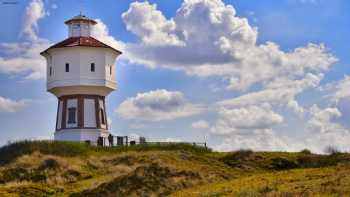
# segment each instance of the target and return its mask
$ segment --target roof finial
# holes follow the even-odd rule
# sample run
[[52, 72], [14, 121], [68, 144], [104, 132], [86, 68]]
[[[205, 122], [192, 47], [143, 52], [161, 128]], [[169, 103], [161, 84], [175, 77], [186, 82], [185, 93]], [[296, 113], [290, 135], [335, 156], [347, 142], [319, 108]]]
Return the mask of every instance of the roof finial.
[[83, 4], [83, 2], [81, 0], [79, 3], [79, 9], [80, 11], [79, 14], [80, 12], [79, 16], [82, 16]]

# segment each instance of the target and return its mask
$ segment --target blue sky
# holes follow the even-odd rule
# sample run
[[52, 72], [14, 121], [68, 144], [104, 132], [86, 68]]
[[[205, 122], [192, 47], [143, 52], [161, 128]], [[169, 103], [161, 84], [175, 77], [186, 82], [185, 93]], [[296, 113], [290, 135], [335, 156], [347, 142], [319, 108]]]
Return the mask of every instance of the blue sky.
[[[350, 110], [348, 102], [350, 95], [347, 91], [349, 69], [350, 33], [350, 3], [344, 0], [327, 1], [323, 0], [284, 0], [278, 1], [238, 0], [132, 1], [86, 1], [50, 0], [10, 1], [0, 0], [0, 17], [4, 19], [0, 33], [0, 115], [1, 133], [0, 144], [19, 139], [52, 138], [54, 130], [57, 102], [54, 96], [46, 92], [45, 61], [37, 52], [66, 38], [67, 30], [64, 21], [82, 12], [100, 23], [93, 32], [96, 38], [122, 50], [124, 54], [117, 62], [117, 81], [120, 88], [107, 97], [108, 114], [114, 134], [137, 134], [153, 139], [196, 141], [207, 141], [214, 149], [227, 151], [242, 148], [251, 148], [261, 150], [280, 150], [293, 151], [307, 148], [320, 152], [330, 145], [346, 150], [350, 142], [350, 125], [347, 120]], [[146, 108], [139, 108], [141, 102]]]

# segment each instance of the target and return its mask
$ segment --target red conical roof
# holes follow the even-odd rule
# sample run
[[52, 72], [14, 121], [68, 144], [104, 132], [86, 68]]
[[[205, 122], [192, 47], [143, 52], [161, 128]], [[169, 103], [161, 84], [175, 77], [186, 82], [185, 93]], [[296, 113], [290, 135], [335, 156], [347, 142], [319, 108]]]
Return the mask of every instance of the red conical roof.
[[70, 47], [79, 46], [90, 47], [107, 48], [111, 49], [120, 54], [122, 54], [122, 52], [92, 37], [70, 37], [50, 47], [41, 53], [42, 54], [49, 50], [49, 49], [56, 48]]

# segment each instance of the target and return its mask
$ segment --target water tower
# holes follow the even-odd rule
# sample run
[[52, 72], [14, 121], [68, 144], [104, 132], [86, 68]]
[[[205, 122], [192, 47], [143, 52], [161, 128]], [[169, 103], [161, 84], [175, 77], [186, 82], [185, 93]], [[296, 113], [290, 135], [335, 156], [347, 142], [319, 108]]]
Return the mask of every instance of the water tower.
[[47, 64], [47, 91], [55, 95], [58, 99], [58, 103], [55, 134], [54, 135], [54, 140], [73, 141], [89, 141], [95, 144], [99, 136], [106, 137], [109, 135], [106, 111], [105, 97], [116, 89], [115, 59], [122, 53], [120, 51], [99, 41], [91, 36], [91, 29], [97, 22], [82, 15], [78, 15], [64, 22], [68, 27], [68, 38], [50, 47], [40, 54], [45, 57]]

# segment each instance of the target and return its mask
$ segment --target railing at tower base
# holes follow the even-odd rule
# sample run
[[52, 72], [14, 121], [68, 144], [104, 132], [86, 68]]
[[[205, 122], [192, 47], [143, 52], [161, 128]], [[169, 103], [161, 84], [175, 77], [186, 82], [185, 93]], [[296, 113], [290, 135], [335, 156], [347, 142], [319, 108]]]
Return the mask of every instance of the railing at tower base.
[[125, 146], [144, 145], [169, 145], [184, 144], [203, 147], [207, 150], [207, 143], [205, 142], [187, 142], [181, 141], [177, 142], [157, 141], [147, 141], [145, 137], [141, 137], [140, 136], [138, 140], [132, 139], [132, 140], [127, 136], [115, 136], [111, 135], [107, 137], [99, 137], [96, 143], [93, 143], [89, 141], [86, 141], [86, 143], [91, 144], [97, 144], [97, 146], [110, 147], [121, 146]]

